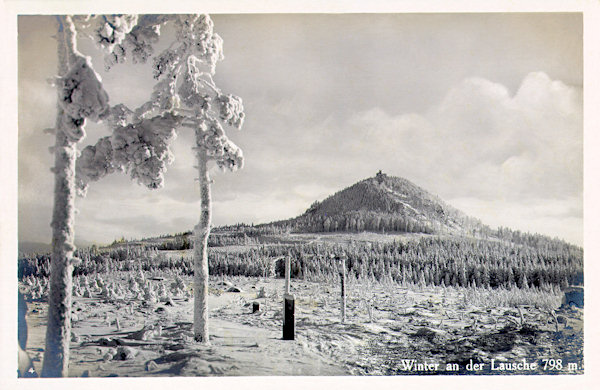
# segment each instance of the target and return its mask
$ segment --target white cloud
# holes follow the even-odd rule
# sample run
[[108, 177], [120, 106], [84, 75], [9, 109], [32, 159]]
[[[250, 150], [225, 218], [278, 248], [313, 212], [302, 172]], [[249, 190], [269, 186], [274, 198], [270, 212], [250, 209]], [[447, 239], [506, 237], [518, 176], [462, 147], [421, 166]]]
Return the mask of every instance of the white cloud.
[[545, 74], [538, 72], [527, 75], [515, 97], [511, 97], [507, 89], [501, 85], [482, 79], [468, 79], [448, 92], [442, 102], [422, 115], [414, 114], [391, 116], [377, 108], [358, 114], [346, 124], [353, 132], [346, 140], [348, 150], [356, 154], [365, 152], [375, 159], [390, 172], [423, 179], [422, 184], [446, 197], [469, 196], [475, 195], [491, 199], [506, 197], [513, 200], [525, 198], [560, 198], [581, 193], [583, 172], [582, 155], [582, 112], [581, 91], [550, 79]]

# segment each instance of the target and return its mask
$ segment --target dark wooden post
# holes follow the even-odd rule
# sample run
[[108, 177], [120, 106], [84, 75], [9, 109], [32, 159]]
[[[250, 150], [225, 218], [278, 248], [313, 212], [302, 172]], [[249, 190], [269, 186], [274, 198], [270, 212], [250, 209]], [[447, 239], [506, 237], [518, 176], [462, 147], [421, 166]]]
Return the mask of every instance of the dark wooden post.
[[290, 292], [290, 257], [287, 256], [285, 266], [285, 282], [284, 305], [283, 332], [283, 340], [295, 340], [295, 319], [294, 315], [295, 303], [295, 298]]
[[341, 259], [340, 271], [341, 289], [341, 322], [345, 324], [346, 318], [346, 272], [345, 259], [343, 256]]
[[290, 294], [284, 294], [284, 312], [283, 335], [283, 340], [295, 340], [295, 318], [294, 314], [295, 304], [295, 297]]

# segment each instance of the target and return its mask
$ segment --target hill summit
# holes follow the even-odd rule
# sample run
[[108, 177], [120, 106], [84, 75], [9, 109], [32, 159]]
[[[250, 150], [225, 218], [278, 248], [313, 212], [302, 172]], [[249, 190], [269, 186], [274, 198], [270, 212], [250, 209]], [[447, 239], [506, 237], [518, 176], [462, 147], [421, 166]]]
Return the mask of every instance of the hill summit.
[[470, 217], [414, 184], [404, 178], [389, 176], [379, 171], [375, 176], [361, 181], [336, 193], [321, 201], [314, 202], [302, 215], [288, 220], [275, 222], [269, 225], [288, 228], [293, 231], [304, 232], [363, 231], [386, 232], [392, 231], [417, 233], [464, 232], [482, 229], [482, 223]]

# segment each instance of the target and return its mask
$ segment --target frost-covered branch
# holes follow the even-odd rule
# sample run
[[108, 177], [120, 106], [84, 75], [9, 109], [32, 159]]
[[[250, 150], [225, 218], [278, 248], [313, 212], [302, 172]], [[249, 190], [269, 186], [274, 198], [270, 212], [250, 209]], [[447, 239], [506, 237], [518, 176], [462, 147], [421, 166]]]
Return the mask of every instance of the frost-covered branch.
[[168, 16], [152, 15], [146, 15], [142, 16], [134, 15], [114, 15], [110, 16], [103, 16], [98, 27], [96, 28], [94, 39], [96, 43], [104, 47], [107, 54], [105, 58], [105, 66], [107, 70], [111, 69], [114, 65], [124, 62], [127, 57], [131, 57], [134, 63], [144, 63], [153, 55], [154, 51], [153, 45], [158, 41], [160, 34], [160, 27], [168, 20]]
[[152, 189], [162, 187], [167, 164], [172, 163], [173, 157], [168, 145], [176, 136], [175, 130], [183, 118], [169, 113], [160, 116], [145, 119], [139, 123], [116, 129], [112, 137], [112, 143], [114, 155], [114, 164], [130, 174], [131, 178]]
[[181, 123], [182, 117], [169, 113], [163, 115], [141, 120], [137, 122], [117, 127], [111, 136], [102, 138], [94, 145], [87, 146], [82, 152], [77, 164], [77, 186], [80, 195], [85, 195], [89, 183], [100, 179], [110, 173], [117, 171], [127, 172], [133, 180], [152, 189], [163, 187], [165, 168], [174, 158], [168, 146], [176, 136], [175, 130]]
[[115, 168], [113, 161], [112, 145], [109, 137], [103, 137], [94, 145], [87, 146], [82, 150], [81, 154], [77, 160], [76, 171], [77, 189], [80, 195], [84, 195], [90, 181], [96, 181], [110, 173], [114, 172]]
[[[76, 184], [80, 195], [85, 195], [89, 183], [97, 180], [114, 171], [128, 172], [131, 178], [150, 188], [157, 188], [163, 185], [164, 171], [173, 158], [168, 145], [175, 137], [175, 128], [181, 123], [181, 117], [170, 112], [176, 105], [173, 100], [175, 86], [163, 81], [156, 86], [149, 102], [133, 111], [121, 103], [103, 111], [97, 116], [106, 122], [113, 132], [110, 136], [101, 138], [96, 144], [84, 148], [78, 160]], [[153, 45], [159, 40], [160, 26], [169, 20], [170, 16], [150, 15], [139, 16], [135, 15], [113, 15], [99, 17], [99, 24], [95, 29], [94, 41], [106, 51], [105, 64], [108, 69], [114, 65], [125, 61], [128, 56], [135, 62], [145, 63], [154, 53]]]

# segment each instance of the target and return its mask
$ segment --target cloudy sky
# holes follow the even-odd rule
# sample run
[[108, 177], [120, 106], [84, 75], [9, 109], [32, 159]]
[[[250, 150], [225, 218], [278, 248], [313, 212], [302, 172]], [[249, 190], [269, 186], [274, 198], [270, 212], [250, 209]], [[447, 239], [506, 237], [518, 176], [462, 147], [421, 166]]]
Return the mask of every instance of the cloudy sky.
[[[381, 170], [390, 175], [404, 177], [485, 223], [555, 236], [577, 244], [583, 244], [583, 77], [582, 16], [576, 13], [464, 14], [267, 14], [212, 15], [216, 30], [224, 40], [225, 60], [218, 65], [215, 80], [222, 90], [244, 99], [246, 121], [242, 131], [230, 130], [229, 136], [245, 153], [245, 168], [233, 173], [213, 169], [213, 224], [220, 225], [239, 222], [258, 223], [297, 216], [312, 203]], [[18, 23], [19, 96], [18, 227], [19, 240], [49, 242], [53, 179], [49, 169], [53, 161], [48, 149], [54, 139], [41, 131], [55, 123], [55, 91], [45, 80], [56, 73], [55, 19], [45, 16], [20, 16]], [[76, 240], [103, 243], [122, 237], [136, 238], [192, 229], [199, 216], [199, 196], [191, 144], [194, 136], [182, 129], [173, 146], [175, 161], [168, 169], [164, 188], [152, 192], [117, 173], [91, 185], [86, 198], [77, 199]], [[101, 54], [84, 38], [80, 40], [81, 52], [91, 55], [113, 103], [122, 102], [135, 108], [149, 96], [153, 82], [149, 67], [127, 64], [104, 72]], [[87, 137], [82, 147], [109, 133], [103, 125], [86, 125]], [[169, 45], [170, 29], [164, 29], [162, 45]]]

